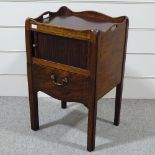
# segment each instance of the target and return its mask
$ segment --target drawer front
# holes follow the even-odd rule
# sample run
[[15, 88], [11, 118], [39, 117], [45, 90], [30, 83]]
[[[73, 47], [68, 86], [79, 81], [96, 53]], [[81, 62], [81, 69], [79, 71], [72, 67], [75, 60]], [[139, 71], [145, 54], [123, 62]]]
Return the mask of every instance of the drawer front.
[[86, 77], [78, 74], [72, 73], [66, 71], [60, 70], [53, 68], [46, 67], [34, 64], [33, 65], [33, 86], [36, 91], [42, 91], [51, 96], [60, 100], [68, 101], [85, 102], [87, 101], [88, 95], [88, 89], [89, 77]]

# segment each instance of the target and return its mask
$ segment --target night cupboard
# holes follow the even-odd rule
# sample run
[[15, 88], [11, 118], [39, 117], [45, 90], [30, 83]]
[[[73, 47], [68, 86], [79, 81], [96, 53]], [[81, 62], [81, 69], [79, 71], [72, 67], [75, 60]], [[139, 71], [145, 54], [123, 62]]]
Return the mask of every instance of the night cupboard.
[[114, 125], [119, 125], [120, 119], [120, 114], [122, 95], [124, 72], [125, 65], [126, 49], [128, 29], [128, 18], [125, 16], [114, 18], [108, 16], [94, 11], [73, 12], [66, 7], [62, 7], [56, 12], [46, 12], [34, 19], [28, 18], [25, 25], [26, 37], [27, 67], [28, 82], [29, 88], [30, 115], [31, 117], [31, 127], [34, 131], [39, 129], [38, 104], [37, 92], [41, 91], [57, 99], [61, 100], [61, 107], [66, 109], [67, 105], [66, 103], [70, 101], [83, 103], [88, 109], [88, 127], [87, 150], [90, 151], [94, 150], [95, 146], [95, 133], [97, 109], [97, 101], [116, 86], [115, 112], [114, 121]]

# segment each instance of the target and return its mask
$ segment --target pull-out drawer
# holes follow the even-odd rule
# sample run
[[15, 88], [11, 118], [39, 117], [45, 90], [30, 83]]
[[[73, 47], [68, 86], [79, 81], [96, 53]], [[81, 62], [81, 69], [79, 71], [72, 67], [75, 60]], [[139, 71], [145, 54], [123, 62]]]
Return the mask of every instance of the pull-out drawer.
[[35, 64], [32, 65], [33, 75], [33, 86], [36, 91], [42, 91], [49, 95], [50, 95], [58, 99], [66, 101], [71, 101], [84, 102], [87, 100], [88, 94], [88, 89], [89, 77], [82, 75], [66, 71], [57, 69], [57, 68], [48, 67]]

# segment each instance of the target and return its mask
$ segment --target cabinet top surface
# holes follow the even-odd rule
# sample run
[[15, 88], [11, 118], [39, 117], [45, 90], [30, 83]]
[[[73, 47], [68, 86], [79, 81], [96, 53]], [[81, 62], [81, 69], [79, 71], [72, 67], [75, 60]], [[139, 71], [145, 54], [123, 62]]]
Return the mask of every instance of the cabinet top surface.
[[123, 23], [126, 17], [124, 16], [113, 18], [109, 16], [93, 11], [86, 11], [78, 12], [74, 12], [67, 8], [68, 7], [63, 6], [56, 12], [52, 12], [48, 11], [44, 13], [38, 17], [33, 20], [35, 20], [40, 23], [57, 27], [72, 29], [77, 30], [81, 30], [79, 31], [86, 30], [100, 30], [105, 32], [112, 27], [120, 23]]
[[90, 30], [95, 29], [104, 31], [108, 30], [111, 26], [115, 24], [116, 23], [102, 21], [92, 20], [94, 19], [85, 18], [76, 16], [72, 16], [73, 15], [69, 16], [58, 16], [51, 18], [46, 18], [41, 21], [42, 23], [54, 26], [61, 27], [69, 28], [73, 29], [82, 30], [88, 30], [88, 29]]

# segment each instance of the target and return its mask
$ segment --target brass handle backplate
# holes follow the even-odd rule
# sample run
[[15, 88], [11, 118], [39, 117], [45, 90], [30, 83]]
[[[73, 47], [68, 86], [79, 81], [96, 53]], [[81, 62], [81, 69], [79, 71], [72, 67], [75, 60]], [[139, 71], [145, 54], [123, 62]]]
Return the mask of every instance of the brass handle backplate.
[[63, 78], [61, 82], [57, 82], [57, 81], [54, 74], [52, 74], [51, 77], [53, 84], [59, 86], [65, 86], [68, 82], [68, 78], [67, 77]]

